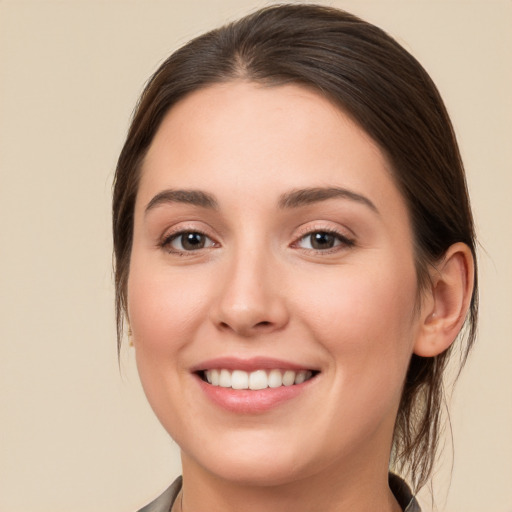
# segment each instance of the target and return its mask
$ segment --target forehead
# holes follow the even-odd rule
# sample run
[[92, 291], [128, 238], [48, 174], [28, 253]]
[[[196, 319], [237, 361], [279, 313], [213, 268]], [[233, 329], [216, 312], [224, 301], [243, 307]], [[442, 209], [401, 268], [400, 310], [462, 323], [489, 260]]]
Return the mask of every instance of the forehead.
[[334, 185], [373, 195], [378, 200], [386, 191], [400, 202], [400, 196], [395, 186], [384, 154], [368, 134], [345, 113], [330, 101], [314, 91], [295, 85], [269, 87], [247, 82], [235, 82], [214, 85], [192, 93], [179, 102], [168, 112], [154, 138], [143, 164], [139, 194], [141, 201], [149, 201], [153, 195], [166, 188], [205, 188], [220, 196], [234, 193], [248, 197], [256, 194], [277, 195], [291, 188]]

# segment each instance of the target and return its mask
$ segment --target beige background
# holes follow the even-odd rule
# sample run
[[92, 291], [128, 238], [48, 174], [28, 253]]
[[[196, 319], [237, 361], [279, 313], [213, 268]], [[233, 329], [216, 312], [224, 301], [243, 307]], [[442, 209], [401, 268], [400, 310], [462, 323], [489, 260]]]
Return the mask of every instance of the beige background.
[[[179, 473], [177, 451], [145, 403], [134, 368], [132, 352], [126, 347], [119, 374], [115, 346], [111, 268], [110, 195], [112, 173], [135, 101], [145, 80], [171, 50], [202, 31], [266, 3], [258, 0], [59, 0], [0, 1], [0, 512], [128, 512], [146, 503]], [[437, 510], [453, 512], [512, 512], [512, 340], [510, 319], [512, 312], [512, 202], [509, 195], [512, 188], [512, 2], [508, 0], [407, 0], [348, 0], [328, 2], [352, 11], [384, 27], [424, 63], [442, 92], [460, 138], [481, 241], [481, 328], [477, 346], [454, 396], [452, 419], [455, 444], [453, 479], [448, 493], [450, 459], [446, 451], [436, 485]], [[425, 510], [432, 510], [426, 494]]]

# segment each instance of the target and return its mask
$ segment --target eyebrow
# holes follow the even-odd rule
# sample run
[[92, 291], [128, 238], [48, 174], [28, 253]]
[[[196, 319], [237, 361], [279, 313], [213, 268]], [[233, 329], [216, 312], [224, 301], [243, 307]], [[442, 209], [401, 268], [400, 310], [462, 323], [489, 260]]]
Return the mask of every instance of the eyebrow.
[[179, 190], [167, 189], [154, 196], [147, 205], [145, 209], [145, 213], [163, 204], [176, 203], [184, 203], [210, 209], [218, 209], [218, 204], [215, 198], [211, 195], [205, 192], [198, 190]]
[[[367, 206], [374, 212], [379, 213], [378, 209], [371, 200], [364, 196], [344, 188], [334, 187], [315, 187], [293, 190], [281, 195], [278, 202], [279, 208], [284, 209], [295, 208], [335, 198], [339, 198], [351, 200]], [[176, 203], [184, 203], [210, 209], [218, 209], [218, 204], [216, 199], [211, 194], [198, 190], [179, 190], [167, 189], [154, 196], [147, 205], [145, 209], [145, 213], [163, 204]]]
[[291, 208], [295, 208], [335, 198], [339, 198], [346, 199], [360, 203], [367, 206], [373, 211], [378, 214], [379, 212], [374, 203], [369, 199], [362, 195], [344, 188], [334, 187], [316, 187], [312, 188], [298, 189], [281, 195], [278, 204], [280, 208], [284, 209]]

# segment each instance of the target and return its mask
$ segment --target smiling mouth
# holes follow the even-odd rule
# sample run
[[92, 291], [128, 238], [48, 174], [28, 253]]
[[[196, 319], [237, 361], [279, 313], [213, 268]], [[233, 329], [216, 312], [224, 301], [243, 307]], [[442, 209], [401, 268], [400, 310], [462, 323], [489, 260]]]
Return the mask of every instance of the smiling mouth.
[[230, 388], [236, 390], [260, 390], [268, 388], [279, 388], [283, 386], [287, 387], [301, 384], [315, 377], [320, 372], [312, 370], [281, 370], [277, 369], [267, 370], [262, 369], [249, 372], [241, 370], [215, 369], [199, 371], [198, 374], [202, 380], [214, 386], [225, 388]]

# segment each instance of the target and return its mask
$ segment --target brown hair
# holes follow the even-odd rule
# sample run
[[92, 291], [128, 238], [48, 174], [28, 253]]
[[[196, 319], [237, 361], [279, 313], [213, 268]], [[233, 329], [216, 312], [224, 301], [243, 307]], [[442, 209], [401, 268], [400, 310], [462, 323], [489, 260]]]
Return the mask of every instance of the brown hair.
[[[113, 198], [113, 222], [118, 348], [122, 340], [133, 229], [133, 215], [142, 161], [162, 120], [169, 109], [187, 94], [215, 83], [246, 80], [270, 86], [290, 83], [301, 84], [318, 92], [336, 103], [358, 123], [379, 145], [391, 163], [394, 178], [407, 203], [415, 239], [416, 264], [420, 291], [427, 283], [429, 265], [434, 265], [454, 242], [464, 242], [469, 246], [476, 261], [474, 228], [462, 162], [451, 123], [441, 98], [433, 82], [418, 61], [382, 30], [344, 11], [315, 5], [290, 4], [265, 8], [235, 22], [196, 38], [170, 56], [150, 79], [138, 103], [128, 135], [117, 165]], [[450, 350], [432, 358], [412, 357], [408, 371], [394, 431], [392, 466], [397, 472], [407, 472], [416, 491], [426, 482], [432, 471], [441, 425], [441, 413], [444, 402], [443, 375]], [[475, 339], [477, 315], [477, 286], [475, 269], [475, 286], [465, 326], [465, 342], [461, 340], [461, 368]]]

